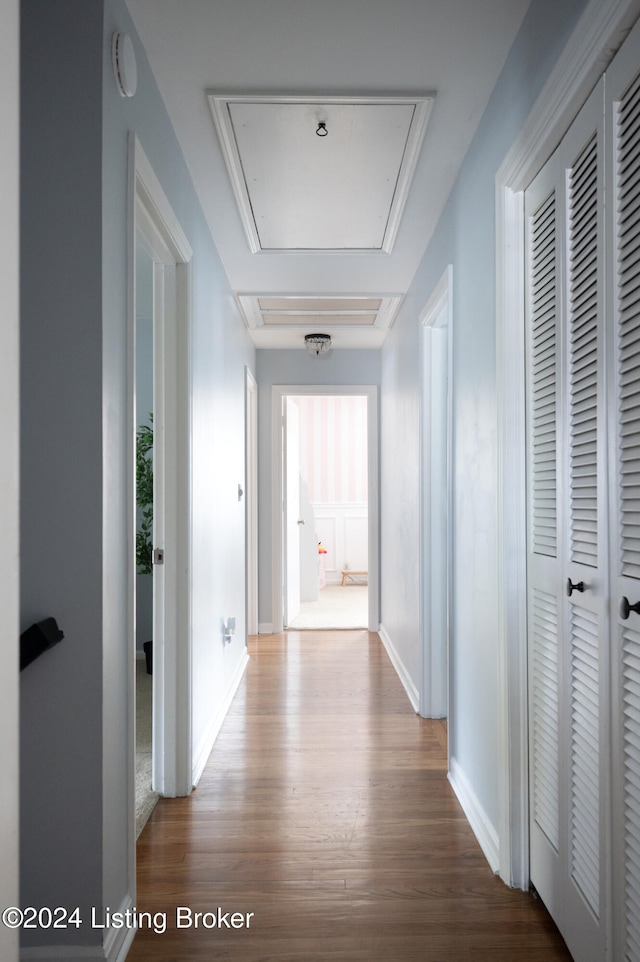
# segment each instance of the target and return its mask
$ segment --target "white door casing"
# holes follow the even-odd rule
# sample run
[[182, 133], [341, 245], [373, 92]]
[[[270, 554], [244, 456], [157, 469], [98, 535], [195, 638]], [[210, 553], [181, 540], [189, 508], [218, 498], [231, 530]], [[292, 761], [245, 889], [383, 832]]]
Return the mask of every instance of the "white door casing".
[[607, 375], [610, 392], [609, 414], [610, 596], [610, 643], [612, 670], [612, 865], [612, 959], [639, 962], [640, 958], [640, 614], [628, 607], [640, 601], [640, 296], [640, 71], [640, 24], [636, 26], [606, 75], [607, 173], [607, 251], [609, 267], [606, 308], [607, 316]]
[[286, 546], [284, 562], [285, 573], [284, 577], [285, 593], [285, 625], [289, 626], [300, 611], [300, 524], [302, 520], [300, 512], [300, 485], [299, 408], [289, 396], [283, 399], [283, 447], [284, 469], [284, 542]]
[[[190, 595], [191, 497], [190, 348], [190, 272], [191, 248], [135, 135], [130, 136], [130, 188], [132, 252], [136, 236], [142, 240], [154, 262], [154, 547], [162, 552], [162, 564], [154, 565], [153, 778], [154, 789], [166, 796], [186, 795], [192, 790]], [[135, 376], [130, 372], [130, 421], [135, 438]], [[131, 291], [131, 357], [135, 358], [135, 291]], [[132, 489], [130, 522], [131, 544], [135, 542], [135, 501]], [[135, 567], [133, 563], [130, 592], [135, 599]], [[134, 602], [130, 606], [131, 634], [134, 638]], [[134, 488], [134, 460], [131, 469], [131, 483]]]
[[245, 502], [246, 524], [246, 561], [247, 635], [254, 635], [258, 633], [258, 493], [257, 468], [257, 449], [258, 445], [257, 426], [258, 403], [256, 382], [249, 370], [245, 368]]
[[284, 549], [283, 538], [283, 458], [282, 399], [288, 396], [311, 395], [354, 395], [367, 397], [368, 502], [368, 550], [369, 554], [368, 573], [368, 631], [379, 631], [379, 516], [378, 467], [378, 429], [379, 420], [377, 387], [368, 385], [341, 385], [273, 385], [272, 390], [272, 608], [271, 631], [281, 631], [284, 623], [283, 596]]
[[452, 491], [451, 474], [452, 427], [451, 410], [452, 380], [451, 320], [452, 316], [452, 268], [448, 267], [421, 314], [422, 338], [421, 478], [421, 623], [419, 712], [424, 717], [446, 717], [448, 712], [448, 642], [451, 620], [450, 596], [452, 579], [451, 548]]

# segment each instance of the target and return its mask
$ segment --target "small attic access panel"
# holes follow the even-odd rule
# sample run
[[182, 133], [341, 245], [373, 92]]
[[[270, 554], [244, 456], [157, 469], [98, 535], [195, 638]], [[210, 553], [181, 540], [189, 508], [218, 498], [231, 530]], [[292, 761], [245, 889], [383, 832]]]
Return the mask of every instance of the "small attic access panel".
[[432, 95], [392, 97], [335, 97], [331, 98], [252, 96], [229, 96], [209, 92], [208, 98], [251, 251], [295, 252], [391, 251], [398, 229], [434, 99]]
[[254, 345], [259, 348], [271, 348], [304, 347], [304, 335], [314, 331], [330, 333], [334, 348], [380, 347], [394, 320], [402, 300], [402, 295], [343, 295], [237, 294], [237, 300]]

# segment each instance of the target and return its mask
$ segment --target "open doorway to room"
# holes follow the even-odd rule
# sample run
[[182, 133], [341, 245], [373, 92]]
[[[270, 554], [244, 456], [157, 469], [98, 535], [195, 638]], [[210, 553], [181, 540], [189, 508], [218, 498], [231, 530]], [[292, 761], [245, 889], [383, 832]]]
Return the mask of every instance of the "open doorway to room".
[[[133, 879], [135, 872], [135, 839], [144, 816], [137, 782], [147, 790], [150, 759], [152, 792], [167, 797], [189, 794], [193, 786], [191, 739], [190, 554], [191, 535], [190, 412], [189, 356], [191, 248], [137, 139], [130, 136], [130, 235], [129, 346], [131, 362], [128, 369], [130, 444], [129, 536], [130, 540], [129, 625], [131, 660], [129, 664], [130, 720], [128, 799], [131, 813], [129, 870]], [[141, 431], [151, 436], [147, 460], [151, 476], [145, 506], [138, 510], [136, 494], [141, 482], [137, 477], [136, 452]], [[148, 509], [151, 519], [144, 566], [136, 556], [137, 520]], [[152, 674], [148, 674], [144, 645], [150, 641]]]
[[158, 797], [152, 786], [152, 713], [153, 697], [152, 674], [153, 602], [152, 535], [153, 499], [153, 400], [154, 366], [153, 307], [154, 269], [153, 260], [141, 238], [136, 237], [135, 340], [136, 509], [136, 579], [135, 598], [136, 620], [136, 673], [135, 686], [136, 710], [135, 779], [136, 835], [140, 833]]
[[326, 629], [367, 628], [369, 620], [369, 501], [368, 400], [365, 395], [305, 395], [290, 395], [283, 399], [284, 563], [284, 627], [299, 629]]

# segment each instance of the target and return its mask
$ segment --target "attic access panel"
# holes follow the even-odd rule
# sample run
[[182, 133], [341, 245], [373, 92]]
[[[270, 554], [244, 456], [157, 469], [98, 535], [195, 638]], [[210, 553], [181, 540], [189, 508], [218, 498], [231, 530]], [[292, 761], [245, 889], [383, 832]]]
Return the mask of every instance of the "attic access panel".
[[[390, 251], [396, 235], [434, 98], [430, 97], [328, 98], [225, 97], [210, 93], [209, 100], [249, 243], [252, 251]], [[318, 125], [325, 124], [326, 136], [318, 136]]]

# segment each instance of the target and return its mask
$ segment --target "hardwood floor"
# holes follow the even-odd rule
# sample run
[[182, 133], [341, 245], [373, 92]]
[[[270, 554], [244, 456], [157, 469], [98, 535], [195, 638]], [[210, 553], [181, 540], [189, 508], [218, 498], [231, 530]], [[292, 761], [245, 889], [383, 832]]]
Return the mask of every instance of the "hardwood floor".
[[[420, 719], [413, 712], [377, 635], [364, 631], [320, 632], [304, 631], [250, 639], [250, 663], [197, 790], [187, 799], [160, 799], [138, 842], [138, 912], [166, 913], [167, 931], [158, 935], [144, 918], [127, 959], [181, 962], [230, 959], [236, 962], [325, 960], [384, 962], [548, 962], [571, 959], [544, 907], [527, 893], [510, 890], [492, 874], [446, 780], [446, 723]], [[213, 914], [198, 923], [176, 929], [176, 906]]]

